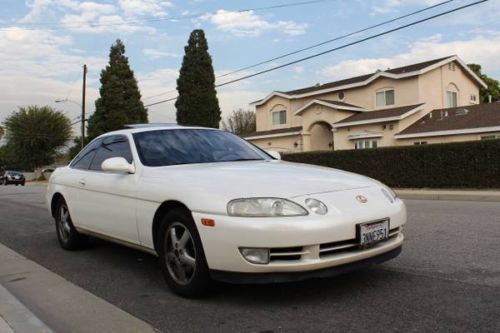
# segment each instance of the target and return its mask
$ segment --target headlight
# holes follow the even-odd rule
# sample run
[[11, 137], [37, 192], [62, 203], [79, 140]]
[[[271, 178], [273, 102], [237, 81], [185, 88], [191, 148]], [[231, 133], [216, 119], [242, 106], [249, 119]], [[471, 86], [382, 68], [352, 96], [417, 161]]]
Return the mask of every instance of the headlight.
[[382, 184], [381, 185], [381, 190], [384, 195], [391, 203], [394, 203], [397, 197], [396, 193], [391, 189], [388, 187]]
[[268, 217], [291, 216], [301, 216], [308, 215], [308, 212], [301, 206], [289, 200], [277, 198], [248, 198], [246, 199], [236, 199], [229, 202], [227, 206], [228, 215], [232, 216], [249, 217]]
[[313, 212], [319, 215], [325, 215], [328, 211], [327, 206], [322, 202], [316, 199], [312, 198], [307, 198], [305, 201], [307, 207]]

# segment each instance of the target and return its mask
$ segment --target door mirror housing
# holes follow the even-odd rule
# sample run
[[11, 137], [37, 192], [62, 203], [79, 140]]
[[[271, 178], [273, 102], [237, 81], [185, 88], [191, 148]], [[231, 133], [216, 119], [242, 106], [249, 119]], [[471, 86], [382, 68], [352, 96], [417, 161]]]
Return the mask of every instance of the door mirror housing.
[[272, 150], [271, 151], [267, 151], [268, 154], [274, 158], [278, 160], [281, 160], [281, 156], [279, 152]]
[[131, 174], [135, 173], [135, 166], [132, 164], [128, 163], [126, 159], [122, 157], [113, 157], [107, 159], [102, 162], [101, 167], [103, 171], [107, 171], [122, 172]]

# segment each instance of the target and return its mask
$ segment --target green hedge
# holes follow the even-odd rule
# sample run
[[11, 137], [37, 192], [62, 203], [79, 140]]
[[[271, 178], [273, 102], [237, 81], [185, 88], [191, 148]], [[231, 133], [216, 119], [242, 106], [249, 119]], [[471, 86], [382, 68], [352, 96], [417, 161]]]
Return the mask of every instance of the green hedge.
[[374, 178], [392, 187], [403, 188], [500, 188], [500, 139], [469, 142], [391, 147], [361, 150], [346, 150], [330, 152], [313, 152], [285, 154], [282, 159], [289, 161], [327, 166], [361, 174]]

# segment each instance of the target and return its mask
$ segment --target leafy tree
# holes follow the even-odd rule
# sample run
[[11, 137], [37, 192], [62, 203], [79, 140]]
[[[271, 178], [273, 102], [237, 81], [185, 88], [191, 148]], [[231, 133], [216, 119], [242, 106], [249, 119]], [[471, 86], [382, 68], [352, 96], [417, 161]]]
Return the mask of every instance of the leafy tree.
[[486, 83], [488, 87], [485, 89], [481, 87], [480, 94], [480, 102], [483, 103], [488, 102], [489, 96], [490, 94], [492, 97], [492, 101], [500, 101], [500, 85], [498, 81], [482, 73], [481, 69], [481, 65], [477, 64], [468, 64], [469, 68]]
[[256, 128], [256, 116], [254, 111], [241, 109], [234, 111], [226, 119], [222, 121], [222, 126], [224, 130], [229, 131], [237, 135], [242, 136], [255, 132]]
[[13, 150], [12, 146], [8, 144], [7, 144], [0, 147], [0, 174], [3, 167], [11, 167], [17, 165], [18, 163], [15, 152]]
[[5, 127], [8, 150], [15, 152], [15, 156], [19, 163], [22, 167], [30, 170], [53, 162], [62, 147], [63, 148], [71, 137], [71, 122], [66, 116], [48, 106], [29, 106], [27, 107], [20, 107], [18, 111], [13, 112], [4, 122]]
[[[81, 140], [79, 135], [72, 140], [73, 145], [69, 148], [69, 150], [66, 156], [70, 159], [73, 159], [81, 150], [82, 149], [81, 144]], [[88, 137], [85, 137], [84, 144], [85, 145], [89, 143], [90, 141]]]
[[128, 59], [125, 55], [125, 47], [121, 40], [118, 39], [115, 44], [111, 46], [109, 57], [109, 63], [101, 73], [100, 83], [101, 81], [100, 96], [95, 102], [96, 110], [89, 120], [88, 135], [91, 139], [106, 132], [121, 129], [127, 124], [140, 123], [147, 123], [148, 119], [147, 110], [144, 106], [141, 100], [141, 95], [134, 74], [129, 65]]
[[208, 45], [203, 30], [193, 30], [190, 36], [186, 47], [185, 45], [185, 53], [177, 82], [177, 88], [179, 96], [175, 104], [177, 111], [177, 122], [182, 125], [191, 125], [218, 128], [221, 117], [221, 113], [216, 94], [215, 85], [215, 77], [212, 65], [212, 60], [208, 50]]
[[0, 140], [2, 139], [5, 134], [5, 131], [3, 127], [1, 125], [0, 128]]

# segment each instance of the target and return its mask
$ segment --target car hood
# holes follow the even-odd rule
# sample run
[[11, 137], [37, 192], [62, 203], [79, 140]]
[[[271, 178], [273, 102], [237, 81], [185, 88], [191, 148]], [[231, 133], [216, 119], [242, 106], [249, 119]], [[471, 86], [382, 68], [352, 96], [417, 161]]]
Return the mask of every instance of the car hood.
[[222, 196], [226, 199], [249, 197], [271, 197], [292, 198], [296, 196], [326, 192], [339, 191], [367, 187], [375, 185], [374, 181], [367, 177], [335, 169], [309, 165], [273, 160], [268, 161], [250, 161], [181, 165], [163, 167], [145, 168], [142, 175], [146, 181], [157, 184], [160, 182], [168, 186], [176, 186], [179, 190], [200, 191], [211, 193], [215, 196]]

